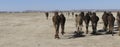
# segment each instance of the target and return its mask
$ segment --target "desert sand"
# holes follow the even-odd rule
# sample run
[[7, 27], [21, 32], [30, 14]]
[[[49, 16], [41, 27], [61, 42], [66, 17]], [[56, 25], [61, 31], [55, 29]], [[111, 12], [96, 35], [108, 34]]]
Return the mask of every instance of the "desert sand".
[[[45, 16], [44, 13], [39, 13], [39, 12], [37, 13], [0, 13], [0, 47], [120, 47], [120, 36], [118, 34], [118, 30], [113, 32], [117, 32], [117, 35], [116, 33], [113, 37], [111, 34], [97, 35], [92, 35], [90, 34], [92, 30], [91, 26], [90, 24], [89, 30], [90, 30], [89, 34], [85, 34], [85, 37], [72, 38], [73, 32], [76, 30], [74, 17], [72, 15], [68, 17], [69, 16], [64, 13], [67, 20], [66, 22], [65, 29], [66, 34], [62, 36], [60, 33], [60, 35], [61, 39], [54, 39], [54, 37], [55, 31], [53, 26], [52, 19], [53, 13], [50, 13], [49, 19], [47, 21]], [[101, 30], [103, 27], [103, 23], [101, 18], [103, 13], [104, 12], [97, 12], [97, 16], [98, 15], [100, 19], [98, 25], [98, 30]], [[85, 23], [83, 26], [83, 31], [85, 31]], [[116, 18], [116, 14], [114, 11], [113, 13]], [[115, 25], [116, 27], [116, 23], [115, 21]]]

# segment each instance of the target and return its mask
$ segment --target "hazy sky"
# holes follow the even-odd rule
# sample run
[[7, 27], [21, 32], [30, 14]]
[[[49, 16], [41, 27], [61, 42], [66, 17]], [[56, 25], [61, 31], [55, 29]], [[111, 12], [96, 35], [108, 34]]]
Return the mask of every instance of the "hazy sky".
[[120, 0], [0, 0], [0, 11], [16, 11], [31, 10], [60, 10], [58, 9], [63, 10], [80, 9], [120, 9]]

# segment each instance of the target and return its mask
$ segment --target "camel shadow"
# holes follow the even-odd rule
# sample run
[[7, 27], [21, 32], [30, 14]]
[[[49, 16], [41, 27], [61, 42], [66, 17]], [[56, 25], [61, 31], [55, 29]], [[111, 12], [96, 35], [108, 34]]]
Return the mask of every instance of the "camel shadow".
[[79, 31], [74, 31], [70, 37], [68, 39], [76, 38], [85, 37], [85, 35], [82, 35], [85, 33], [83, 31], [77, 32]]
[[[112, 32], [106, 31], [102, 29], [98, 30], [98, 32], [104, 34], [102, 35], [108, 34], [112, 34]], [[114, 32], [117, 30], [115, 28], [113, 34], [116, 34], [118, 32]]]
[[95, 35], [93, 36], [98, 35], [105, 35], [103, 33], [97, 32], [95, 33], [91, 33], [92, 36]]
[[101, 29], [97, 31], [100, 32], [108, 32], [106, 31], [102, 29]]
[[[66, 39], [73, 39], [77, 38], [86, 37], [86, 36], [83, 31], [78, 31], [80, 32], [77, 31], [73, 31], [75, 32], [70, 32], [69, 35], [65, 36], [69, 38]], [[95, 34], [93, 33], [92, 32], [90, 36], [96, 36], [103, 35], [107, 35], [112, 34], [111, 32], [105, 31], [103, 29], [97, 30]], [[114, 34], [118, 33], [117, 32], [113, 32], [113, 33]]]
[[93, 36], [104, 35], [103, 31], [104, 32], [105, 31], [99, 30], [97, 30], [96, 33], [93, 33], [92, 31], [91, 36]]

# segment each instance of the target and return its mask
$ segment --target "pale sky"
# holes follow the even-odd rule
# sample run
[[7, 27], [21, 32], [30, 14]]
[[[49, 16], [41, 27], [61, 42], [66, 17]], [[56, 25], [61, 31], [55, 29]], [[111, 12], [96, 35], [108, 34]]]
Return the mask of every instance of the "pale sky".
[[120, 0], [0, 0], [0, 11], [17, 11], [32, 10], [47, 10], [45, 11], [50, 10], [65, 10], [80, 9], [120, 9]]

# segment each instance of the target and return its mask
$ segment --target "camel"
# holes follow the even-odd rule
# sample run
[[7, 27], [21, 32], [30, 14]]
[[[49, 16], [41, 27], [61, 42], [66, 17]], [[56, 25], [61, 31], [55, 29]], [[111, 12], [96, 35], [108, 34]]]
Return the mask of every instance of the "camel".
[[75, 18], [77, 30], [77, 32], [82, 31], [83, 22], [84, 12], [81, 12], [78, 16], [76, 13], [75, 17], [76, 16]]
[[107, 19], [108, 19], [109, 28], [109, 32], [113, 34], [111, 35], [114, 36], [113, 30], [114, 26], [115, 18], [111, 12], [108, 13], [109, 15]]
[[66, 19], [63, 14], [59, 14], [61, 15], [59, 17], [58, 12], [54, 12], [54, 16], [52, 18], [53, 24], [56, 32], [55, 35], [55, 40], [56, 38], [60, 39], [59, 34], [59, 26], [61, 25], [62, 32], [61, 32], [63, 36], [64, 32], [65, 34], [64, 29]]
[[91, 12], [90, 12], [86, 13], [86, 15], [84, 16], [84, 20], [86, 25], [86, 34], [88, 34], [88, 29], [90, 20]]
[[66, 19], [64, 15], [62, 14], [60, 14], [60, 18], [61, 18], [60, 22], [61, 26], [61, 33], [63, 36], [65, 32], [64, 31], [65, 27], [64, 29], [65, 25]]
[[106, 31], [107, 31], [108, 21], [107, 16], [108, 18], [108, 13], [106, 12], [105, 11], [102, 17], [102, 18], [104, 25], [103, 30]]
[[120, 35], [120, 12], [117, 12], [117, 19], [116, 17], [118, 26], [119, 32], [119, 37]]
[[91, 17], [92, 28], [93, 30], [92, 34], [96, 34], [97, 26], [98, 20], [99, 22], [99, 17], [97, 16], [95, 12], [94, 11]]
[[48, 20], [49, 13], [47, 12], [45, 12], [46, 18]]

